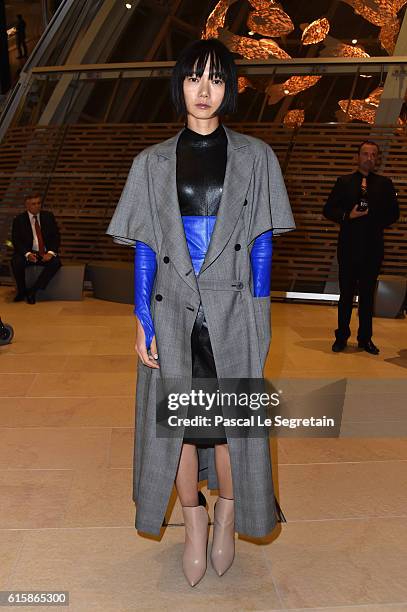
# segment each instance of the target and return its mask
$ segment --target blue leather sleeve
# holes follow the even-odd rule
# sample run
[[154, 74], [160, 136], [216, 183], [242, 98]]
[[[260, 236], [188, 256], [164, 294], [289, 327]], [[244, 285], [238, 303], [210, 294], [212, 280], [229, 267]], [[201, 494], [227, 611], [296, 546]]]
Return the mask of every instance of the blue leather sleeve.
[[255, 239], [250, 256], [251, 258], [251, 262], [253, 281], [253, 297], [266, 297], [270, 295], [271, 287], [272, 248], [272, 230], [269, 230], [260, 235]]
[[134, 281], [135, 303], [134, 313], [137, 315], [143, 327], [146, 338], [146, 346], [149, 350], [153, 338], [155, 334], [155, 331], [150, 309], [151, 297], [153, 287], [157, 268], [156, 255], [154, 251], [146, 244], [140, 241], [136, 241], [134, 263]]
[[[155, 332], [150, 310], [151, 296], [157, 268], [156, 254], [148, 245], [140, 241], [136, 241], [134, 264], [135, 302], [134, 312], [142, 324], [146, 337], [146, 347], [150, 348]], [[271, 282], [272, 240], [272, 230], [257, 236], [251, 251], [251, 262], [253, 278], [253, 297], [265, 297], [270, 294]], [[208, 247], [216, 217], [196, 218], [183, 218], [186, 236], [195, 272], [198, 274]]]

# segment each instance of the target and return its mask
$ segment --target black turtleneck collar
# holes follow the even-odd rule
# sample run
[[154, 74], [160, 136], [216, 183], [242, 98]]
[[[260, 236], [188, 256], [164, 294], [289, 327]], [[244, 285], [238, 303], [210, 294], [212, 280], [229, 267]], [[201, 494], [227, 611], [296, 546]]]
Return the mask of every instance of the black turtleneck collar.
[[223, 142], [227, 137], [223, 126], [221, 122], [215, 130], [208, 134], [201, 134], [193, 130], [186, 126], [185, 127], [181, 135], [183, 141], [187, 141], [192, 145], [196, 144], [200, 146], [209, 146]]

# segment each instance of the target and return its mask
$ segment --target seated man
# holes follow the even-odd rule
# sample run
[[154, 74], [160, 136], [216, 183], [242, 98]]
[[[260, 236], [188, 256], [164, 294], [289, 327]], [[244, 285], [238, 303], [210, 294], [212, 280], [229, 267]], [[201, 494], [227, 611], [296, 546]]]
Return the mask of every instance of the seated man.
[[[60, 243], [60, 233], [54, 215], [48, 211], [41, 211], [42, 197], [37, 193], [26, 197], [25, 202], [26, 211], [14, 218], [12, 229], [12, 241], [14, 248], [14, 253], [12, 259], [12, 267], [17, 286], [17, 293], [13, 302], [21, 301], [26, 297], [28, 304], [35, 304], [36, 290], [45, 288], [61, 266], [58, 254]], [[25, 268], [30, 265], [41, 265], [43, 269], [35, 284], [27, 290], [25, 284]]]

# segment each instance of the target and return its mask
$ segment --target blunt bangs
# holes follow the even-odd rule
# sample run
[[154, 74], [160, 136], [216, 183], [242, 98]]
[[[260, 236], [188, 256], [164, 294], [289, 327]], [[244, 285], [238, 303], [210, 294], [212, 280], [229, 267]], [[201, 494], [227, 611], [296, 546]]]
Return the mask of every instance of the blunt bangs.
[[237, 72], [232, 53], [228, 50], [226, 46], [217, 39], [212, 38], [210, 39], [194, 41], [183, 50], [173, 70], [171, 81], [171, 97], [177, 114], [182, 115], [186, 117], [187, 113], [184, 97], [183, 88], [183, 84], [186, 77], [194, 75], [201, 77], [204, 72], [206, 64], [209, 58], [209, 79], [220, 78], [225, 82], [225, 91], [223, 100], [217, 112], [217, 115], [228, 114], [235, 112], [237, 107], [238, 88], [237, 85]]
[[202, 78], [208, 58], [210, 62], [209, 67], [209, 76], [212, 80], [215, 77], [221, 78], [226, 82], [227, 77], [220, 60], [214, 49], [209, 48], [205, 49], [203, 47], [196, 57], [191, 56], [187, 58], [187, 61], [182, 65], [184, 78], [195, 74]]

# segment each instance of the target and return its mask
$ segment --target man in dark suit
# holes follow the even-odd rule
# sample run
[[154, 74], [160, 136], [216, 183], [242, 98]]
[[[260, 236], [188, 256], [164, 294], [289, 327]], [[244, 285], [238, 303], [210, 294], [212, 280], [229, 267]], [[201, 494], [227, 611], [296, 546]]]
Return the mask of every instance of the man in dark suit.
[[[60, 235], [54, 215], [48, 211], [41, 211], [42, 197], [38, 194], [34, 194], [27, 197], [25, 201], [26, 211], [14, 218], [12, 229], [12, 241], [14, 248], [14, 253], [12, 259], [12, 267], [17, 286], [17, 293], [13, 301], [18, 302], [26, 298], [29, 304], [35, 304], [36, 290], [45, 288], [61, 266], [58, 252], [60, 245]], [[38, 265], [44, 267], [34, 286], [27, 290], [25, 284], [25, 268], [31, 265]]]
[[[358, 148], [358, 170], [351, 174], [339, 177], [323, 209], [324, 216], [340, 225], [337, 250], [339, 269], [339, 279], [340, 297], [338, 305], [338, 327], [335, 332], [336, 339], [332, 347], [333, 352], [339, 352], [345, 349], [350, 333], [350, 322], [352, 313], [353, 299], [358, 283], [359, 307], [359, 326], [357, 338], [359, 347], [372, 354], [378, 354], [379, 350], [372, 341], [372, 318], [375, 288], [384, 254], [384, 243], [383, 230], [399, 219], [399, 209], [395, 189], [390, 178], [378, 175], [374, 171], [380, 158], [380, 149], [374, 141], [364, 141]], [[366, 189], [368, 210], [358, 210], [363, 187]]]

